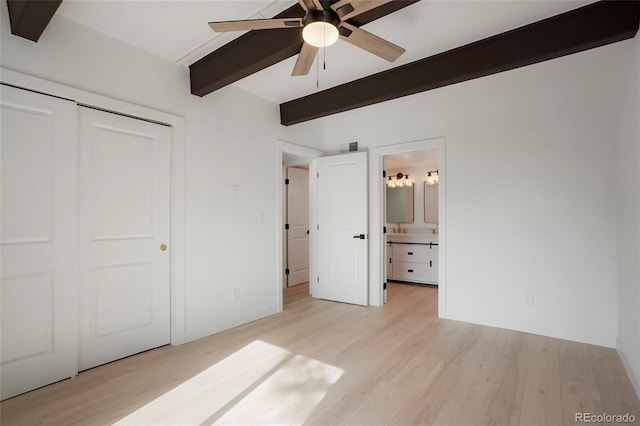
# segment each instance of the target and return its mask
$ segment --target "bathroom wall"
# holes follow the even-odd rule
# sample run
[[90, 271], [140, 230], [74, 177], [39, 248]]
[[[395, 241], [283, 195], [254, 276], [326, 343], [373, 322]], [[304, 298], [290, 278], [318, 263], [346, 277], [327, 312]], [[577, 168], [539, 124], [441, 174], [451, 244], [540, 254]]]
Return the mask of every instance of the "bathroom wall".
[[[399, 171], [404, 174], [408, 174], [413, 182], [414, 194], [414, 219], [413, 223], [401, 223], [400, 227], [408, 232], [421, 233], [430, 233], [432, 228], [437, 230], [437, 225], [432, 223], [426, 223], [424, 220], [424, 182], [426, 179], [427, 171], [437, 170], [437, 162], [429, 165], [425, 164], [420, 166], [411, 167], [389, 168], [387, 171], [387, 176], [395, 176]], [[396, 223], [387, 223], [388, 232], [392, 232], [392, 228], [398, 227]]]

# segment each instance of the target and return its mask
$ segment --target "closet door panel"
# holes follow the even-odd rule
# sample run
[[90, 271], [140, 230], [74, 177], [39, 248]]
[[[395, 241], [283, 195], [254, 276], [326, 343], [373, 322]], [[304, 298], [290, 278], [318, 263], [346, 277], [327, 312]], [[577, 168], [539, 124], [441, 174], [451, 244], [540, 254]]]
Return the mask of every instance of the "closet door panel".
[[170, 153], [171, 129], [167, 126], [97, 110], [81, 107], [79, 111], [80, 175], [80, 324], [79, 369], [83, 370], [143, 351], [167, 344], [170, 340], [170, 215]]
[[76, 227], [77, 223], [76, 103], [7, 86], [0, 86], [1, 120], [1, 224], [0, 228], [1, 272], [0, 287], [1, 309], [1, 343], [0, 360], [1, 398], [5, 399], [30, 390], [74, 375], [77, 371]]

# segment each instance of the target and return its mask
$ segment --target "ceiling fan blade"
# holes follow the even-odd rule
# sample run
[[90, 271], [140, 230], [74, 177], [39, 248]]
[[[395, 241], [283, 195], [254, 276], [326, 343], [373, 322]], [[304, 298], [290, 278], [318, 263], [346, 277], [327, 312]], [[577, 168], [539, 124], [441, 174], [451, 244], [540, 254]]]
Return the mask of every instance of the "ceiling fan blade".
[[298, 2], [305, 11], [322, 10], [323, 8], [319, 0], [298, 0]]
[[311, 45], [307, 43], [304, 43], [298, 57], [291, 76], [299, 76], [308, 74], [318, 52], [318, 48]]
[[342, 21], [347, 20], [374, 8], [381, 6], [392, 1], [393, 0], [341, 0], [331, 5], [331, 8], [335, 11]]
[[302, 18], [286, 18], [282, 19], [268, 19], [246, 20], [233, 21], [209, 22], [209, 26], [216, 32], [239, 31], [248, 30], [276, 29], [283, 28], [295, 28], [302, 27]]
[[303, 9], [303, 10], [308, 11], [309, 9], [308, 3], [310, 3], [310, 0], [298, 0], [298, 2]]
[[352, 44], [391, 62], [395, 61], [399, 57], [407, 50], [360, 28], [351, 25], [345, 22], [342, 22], [339, 29], [340, 34], [340, 38]]

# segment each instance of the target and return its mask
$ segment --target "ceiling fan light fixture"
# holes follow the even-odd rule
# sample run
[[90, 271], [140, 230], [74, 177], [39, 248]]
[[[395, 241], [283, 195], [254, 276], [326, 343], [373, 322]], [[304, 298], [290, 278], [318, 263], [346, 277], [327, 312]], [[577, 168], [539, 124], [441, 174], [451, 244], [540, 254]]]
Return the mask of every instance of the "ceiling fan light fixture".
[[337, 27], [340, 22], [335, 12], [330, 10], [318, 11], [308, 11], [303, 21], [304, 25], [302, 32], [302, 36], [305, 42], [310, 45], [315, 47], [322, 48], [327, 47], [335, 43], [339, 37], [339, 32]]
[[335, 43], [339, 37], [338, 29], [330, 23], [321, 21], [317, 21], [309, 24], [303, 28], [303, 38], [305, 42], [315, 47], [321, 48], [329, 46]]

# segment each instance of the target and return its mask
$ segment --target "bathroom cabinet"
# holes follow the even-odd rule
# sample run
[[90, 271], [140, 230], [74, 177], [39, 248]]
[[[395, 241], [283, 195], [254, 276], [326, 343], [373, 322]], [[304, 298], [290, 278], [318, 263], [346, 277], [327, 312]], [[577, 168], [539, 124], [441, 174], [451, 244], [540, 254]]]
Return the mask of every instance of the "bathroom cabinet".
[[436, 236], [413, 235], [407, 234], [388, 234], [387, 241], [387, 279], [402, 281], [438, 285], [438, 240]]

